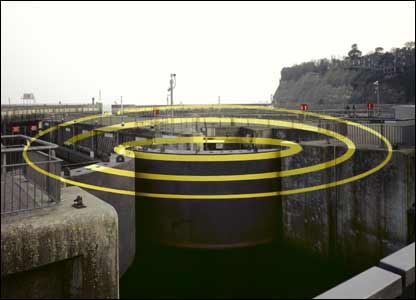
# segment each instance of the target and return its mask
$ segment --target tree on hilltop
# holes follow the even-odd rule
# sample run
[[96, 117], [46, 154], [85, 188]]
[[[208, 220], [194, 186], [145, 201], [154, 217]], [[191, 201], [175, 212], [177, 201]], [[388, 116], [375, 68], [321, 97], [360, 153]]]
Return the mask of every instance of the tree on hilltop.
[[356, 58], [357, 58], [361, 57], [362, 53], [358, 48], [358, 45], [356, 43], [351, 46], [352, 49], [348, 52], [348, 55], [351, 59]]
[[405, 48], [407, 48], [411, 49], [415, 48], [415, 41], [409, 41], [404, 44]]
[[381, 47], [377, 47], [376, 49], [375, 47], [375, 53], [378, 54], [382, 54], [384, 50], [385, 49]]

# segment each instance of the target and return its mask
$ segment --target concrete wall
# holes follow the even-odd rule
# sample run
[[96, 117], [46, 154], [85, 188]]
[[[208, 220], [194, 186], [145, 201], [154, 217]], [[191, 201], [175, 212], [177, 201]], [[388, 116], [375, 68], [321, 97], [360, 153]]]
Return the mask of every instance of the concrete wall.
[[[317, 191], [286, 196], [281, 197], [282, 205], [282, 212], [283, 234], [285, 239], [306, 249], [325, 255], [329, 255], [332, 230], [335, 227], [331, 224], [333, 221], [333, 204], [335, 197], [335, 189], [325, 189]], [[328, 161], [334, 158], [333, 147], [329, 147], [324, 145], [314, 146], [307, 146], [303, 143], [303, 151], [299, 154], [283, 160], [283, 165], [282, 169], [293, 169], [316, 164]], [[335, 180], [335, 177], [330, 168], [323, 171], [311, 173], [301, 176], [282, 177], [282, 190], [293, 189], [318, 185]]]
[[202, 200], [162, 199], [139, 197], [138, 202], [138, 231], [143, 240], [168, 245], [186, 248], [219, 249], [243, 247], [272, 242], [278, 236], [278, 202], [274, 199], [223, 199], [219, 201]]
[[[280, 203], [275, 197], [261, 198], [227, 199], [210, 199], [206, 198], [196, 199], [187, 198], [187, 195], [223, 195], [270, 192], [280, 189], [279, 180], [273, 179], [264, 179], [244, 181], [225, 181], [221, 180], [205, 181], [151, 180], [136, 178], [136, 191], [148, 193], [173, 194], [184, 195], [179, 199], [169, 199], [145, 197], [137, 197], [137, 228], [145, 239], [158, 243], [181, 247], [192, 248], [218, 249], [225, 248], [246, 247], [273, 241], [279, 235]], [[200, 162], [149, 160], [136, 158], [136, 172], [176, 175], [196, 175], [200, 176], [215, 175], [234, 175], [270, 172], [279, 168], [279, 160], [273, 159], [238, 161], [204, 161]]]
[[[62, 190], [62, 201], [60, 205], [10, 217], [2, 216], [1, 223], [1, 297], [18, 299], [61, 298], [89, 299], [94, 298], [118, 298], [119, 294], [118, 277], [118, 229], [117, 214], [113, 208], [96, 197], [77, 187], [70, 187]], [[73, 200], [79, 195], [83, 198], [86, 208], [78, 209], [72, 207]]]
[[[120, 276], [126, 272], [128, 268], [132, 263], [134, 259], [136, 250], [136, 230], [135, 207], [135, 197], [126, 195], [116, 194], [95, 190], [85, 189], [90, 193], [94, 195], [114, 207], [118, 214], [119, 226], [119, 241], [120, 263]], [[85, 168], [82, 168], [71, 171], [71, 178], [74, 180], [84, 182], [95, 185], [135, 191], [135, 187], [134, 178], [132, 178], [121, 176], [116, 176], [86, 169]], [[134, 170], [134, 160], [132, 159], [122, 163], [111, 162], [98, 164], [126, 170]]]
[[88, 155], [68, 148], [64, 146], [61, 146], [55, 150], [57, 156], [63, 159], [68, 162], [75, 163], [85, 163], [89, 161], [92, 163], [93, 159]]
[[[415, 154], [414, 149], [394, 151], [392, 159], [382, 170], [363, 179], [337, 187], [283, 197], [283, 232], [286, 240], [327, 256], [341, 256], [354, 266], [360, 267], [375, 263], [381, 258], [405, 246], [407, 242], [407, 210], [414, 201], [414, 172]], [[283, 189], [315, 185], [349, 177], [373, 167], [382, 161], [386, 156], [386, 152], [380, 149], [357, 149], [352, 159], [333, 168], [300, 176], [285, 177], [282, 181]], [[294, 156], [284, 161], [287, 167], [294, 168], [330, 160], [334, 158], [334, 152], [339, 157], [346, 149], [325, 144], [317, 145], [303, 144], [303, 151], [301, 155]]]
[[378, 267], [373, 267], [344, 282], [316, 297], [315, 299], [395, 299], [399, 297], [402, 299], [414, 299], [415, 273], [415, 243], [404, 248], [381, 260]]

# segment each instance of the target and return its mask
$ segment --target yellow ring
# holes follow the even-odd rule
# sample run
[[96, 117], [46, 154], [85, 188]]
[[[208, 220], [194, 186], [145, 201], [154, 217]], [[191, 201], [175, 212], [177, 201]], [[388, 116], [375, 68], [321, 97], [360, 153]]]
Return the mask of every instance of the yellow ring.
[[[291, 113], [315, 117], [327, 120], [330, 120], [356, 127], [366, 131], [375, 136], [383, 141], [387, 148], [387, 156], [382, 162], [373, 168], [367, 171], [345, 179], [329, 183], [308, 187], [296, 189], [263, 193], [238, 194], [224, 195], [189, 195], [169, 194], [147, 193], [118, 189], [110, 188], [88, 184], [64, 178], [44, 170], [35, 165], [28, 157], [27, 151], [33, 141], [46, 134], [58, 128], [57, 125], [39, 133], [28, 141], [23, 151], [23, 157], [27, 164], [40, 173], [65, 183], [79, 186], [85, 188], [126, 195], [158, 198], [175, 199], [232, 199], [255, 198], [268, 197], [286, 195], [308, 192], [338, 186], [358, 180], [370, 175], [376, 172], [385, 166], [390, 160], [392, 156], [392, 147], [389, 141], [382, 135], [374, 130], [363, 125], [353, 122], [326, 115], [314, 113], [287, 109], [252, 106], [247, 106], [237, 105], [233, 106], [227, 105], [228, 108], [267, 110]], [[96, 118], [102, 117], [102, 115], [90, 116], [89, 120]], [[78, 123], [80, 119], [71, 122], [69, 124]], [[225, 106], [219, 105], [219, 109]], [[185, 108], [183, 106], [179, 108]]]
[[[112, 132], [124, 129], [129, 129], [139, 127], [159, 125], [164, 123], [177, 124], [190, 122], [215, 123], [236, 123], [286, 127], [314, 132], [322, 134], [338, 139], [347, 145], [348, 151], [340, 157], [332, 161], [330, 163], [334, 161], [338, 164], [348, 159], [354, 154], [355, 146], [353, 142], [348, 138], [333, 131], [315, 126], [287, 121], [277, 120], [268, 120], [249, 118], [206, 117], [202, 118], [175, 118], [157, 119], [116, 124], [99, 128], [95, 130], [85, 132], [75, 136], [65, 141], [65, 145], [70, 145], [88, 137], [91, 137], [103, 132]], [[272, 158], [276, 158], [276, 152], [257, 153], [253, 153], [229, 155], [182, 155], [155, 153], [148, 153], [140, 152], [140, 158], [147, 159], [170, 161], [227, 161], [250, 160], [254, 160]], [[133, 156], [133, 151], [117, 148], [113, 149], [119, 154], [129, 156]], [[320, 167], [315, 169], [311, 168], [307, 169], [309, 171], [315, 171], [327, 167], [327, 163], [319, 164]]]
[[[226, 118], [211, 117], [202, 119], [206, 123], [212, 123], [225, 122], [263, 125], [288, 127], [316, 132], [332, 137], [336, 138], [347, 145], [347, 151], [341, 156], [333, 160], [311, 166], [288, 170], [273, 172], [239, 175], [201, 176], [188, 176], [166, 175], [150, 173], [137, 173], [130, 171], [124, 171], [114, 168], [95, 168], [95, 170], [109, 174], [158, 180], [191, 181], [226, 181], [253, 180], [282, 177], [297, 175], [322, 170], [339, 164], [351, 158], [355, 151], [355, 145], [351, 140], [344, 136], [329, 130], [314, 126], [298, 123], [276, 120], [263, 120], [248, 118]], [[254, 153], [226, 155], [182, 155], [141, 152], [135, 152], [130, 150], [126, 150], [127, 147], [140, 144], [151, 144], [152, 140], [147, 141], [131, 141], [115, 147], [114, 149], [118, 154], [133, 157], [152, 160], [173, 161], [231, 161], [252, 160], [267, 159], [279, 157], [279, 152]], [[71, 144], [80, 141], [88, 134], [93, 135], [103, 131], [116, 131], [120, 129], [132, 128], [138, 125], [136, 121], [123, 124], [117, 124], [97, 129], [97, 132], [91, 133], [87, 132], [73, 137], [64, 143]], [[178, 143], [193, 141], [191, 137], [174, 138], [156, 139], [160, 143], [166, 143], [174, 140]], [[188, 118], [177, 118], [173, 119], [165, 119], [157, 120], [158, 123], [170, 122], [174, 124], [190, 121]], [[155, 125], [151, 120], [147, 121], [147, 125]], [[275, 142], [280, 144], [280, 139]]]
[[[179, 161], [231, 161], [256, 160], [278, 158], [294, 155], [300, 152], [302, 148], [298, 143], [270, 138], [258, 138], [236, 137], [216, 137], [213, 139], [200, 136], [196, 136], [192, 137], [160, 138], [158, 138], [134, 141], [130, 141], [119, 145], [114, 148], [114, 151], [118, 154], [136, 158], [154, 160]], [[161, 154], [128, 150], [129, 147], [146, 145], [167, 144], [180, 144], [183, 143], [243, 143], [264, 144], [288, 147], [288, 149], [278, 151], [277, 150], [257, 153], [232, 154], [218, 155], [220, 154], [212, 155], [205, 154], [201, 155], [185, 154], [181, 155], [169, 154]]]
[[[130, 141], [119, 145], [114, 148], [116, 153], [132, 157], [140, 157], [136, 151], [132, 151], [126, 150], [126, 148], [136, 146], [160, 144], [189, 143], [207, 142], [208, 143], [249, 143], [273, 145], [289, 147], [289, 149], [279, 151], [275, 151], [261, 154], [268, 154], [261, 159], [269, 159], [269, 154], [273, 154], [271, 158], [285, 157], [299, 153], [303, 149], [298, 143], [271, 138], [258, 138], [236, 137], [222, 137], [208, 138], [202, 137], [159, 138], [134, 141]], [[270, 172], [253, 174], [235, 175], [196, 176], [186, 175], [171, 175], [137, 172], [93, 164], [85, 167], [88, 169], [108, 174], [145, 179], [156, 180], [181, 181], [229, 181], [254, 180], [272, 178], [280, 177], [280, 172]]]

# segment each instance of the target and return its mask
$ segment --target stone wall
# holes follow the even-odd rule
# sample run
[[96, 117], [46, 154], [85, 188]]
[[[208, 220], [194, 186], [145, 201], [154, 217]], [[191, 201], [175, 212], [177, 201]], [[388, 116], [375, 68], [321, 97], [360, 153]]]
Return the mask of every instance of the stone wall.
[[[353, 266], [360, 267], [375, 263], [381, 258], [405, 246], [407, 242], [407, 210], [414, 202], [414, 172], [415, 154], [414, 149], [394, 151], [391, 161], [382, 169], [376, 173], [357, 181], [336, 187], [282, 197], [283, 207], [283, 232], [286, 240], [326, 256], [339, 256], [348, 261]], [[353, 157], [348, 161], [326, 170], [307, 174], [302, 177], [294, 176], [282, 178], [282, 189], [315, 185], [349, 177], [367, 170], [381, 162], [386, 157], [386, 152], [381, 149], [363, 149], [358, 149]], [[342, 148], [323, 144], [314, 146], [309, 144], [303, 146], [303, 152], [298, 156], [285, 161], [292, 168], [304, 166], [307, 160], [302, 157], [308, 157], [307, 165], [333, 159], [334, 155], [339, 156], [346, 150]]]

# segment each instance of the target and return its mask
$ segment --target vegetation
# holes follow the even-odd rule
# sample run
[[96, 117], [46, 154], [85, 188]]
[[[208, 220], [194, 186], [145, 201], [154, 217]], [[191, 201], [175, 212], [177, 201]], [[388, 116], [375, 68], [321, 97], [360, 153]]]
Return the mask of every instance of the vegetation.
[[386, 51], [381, 47], [376, 47], [375, 50], [363, 56], [357, 44], [353, 44], [344, 59], [321, 59], [283, 68], [281, 72], [281, 78], [279, 86], [273, 99], [278, 99], [279, 103], [287, 102], [329, 104], [364, 103], [371, 100], [375, 101], [375, 96], [373, 83], [378, 80], [380, 84], [380, 92], [383, 103], [415, 103], [415, 42], [408, 42], [401, 48], [395, 48], [390, 51]]

